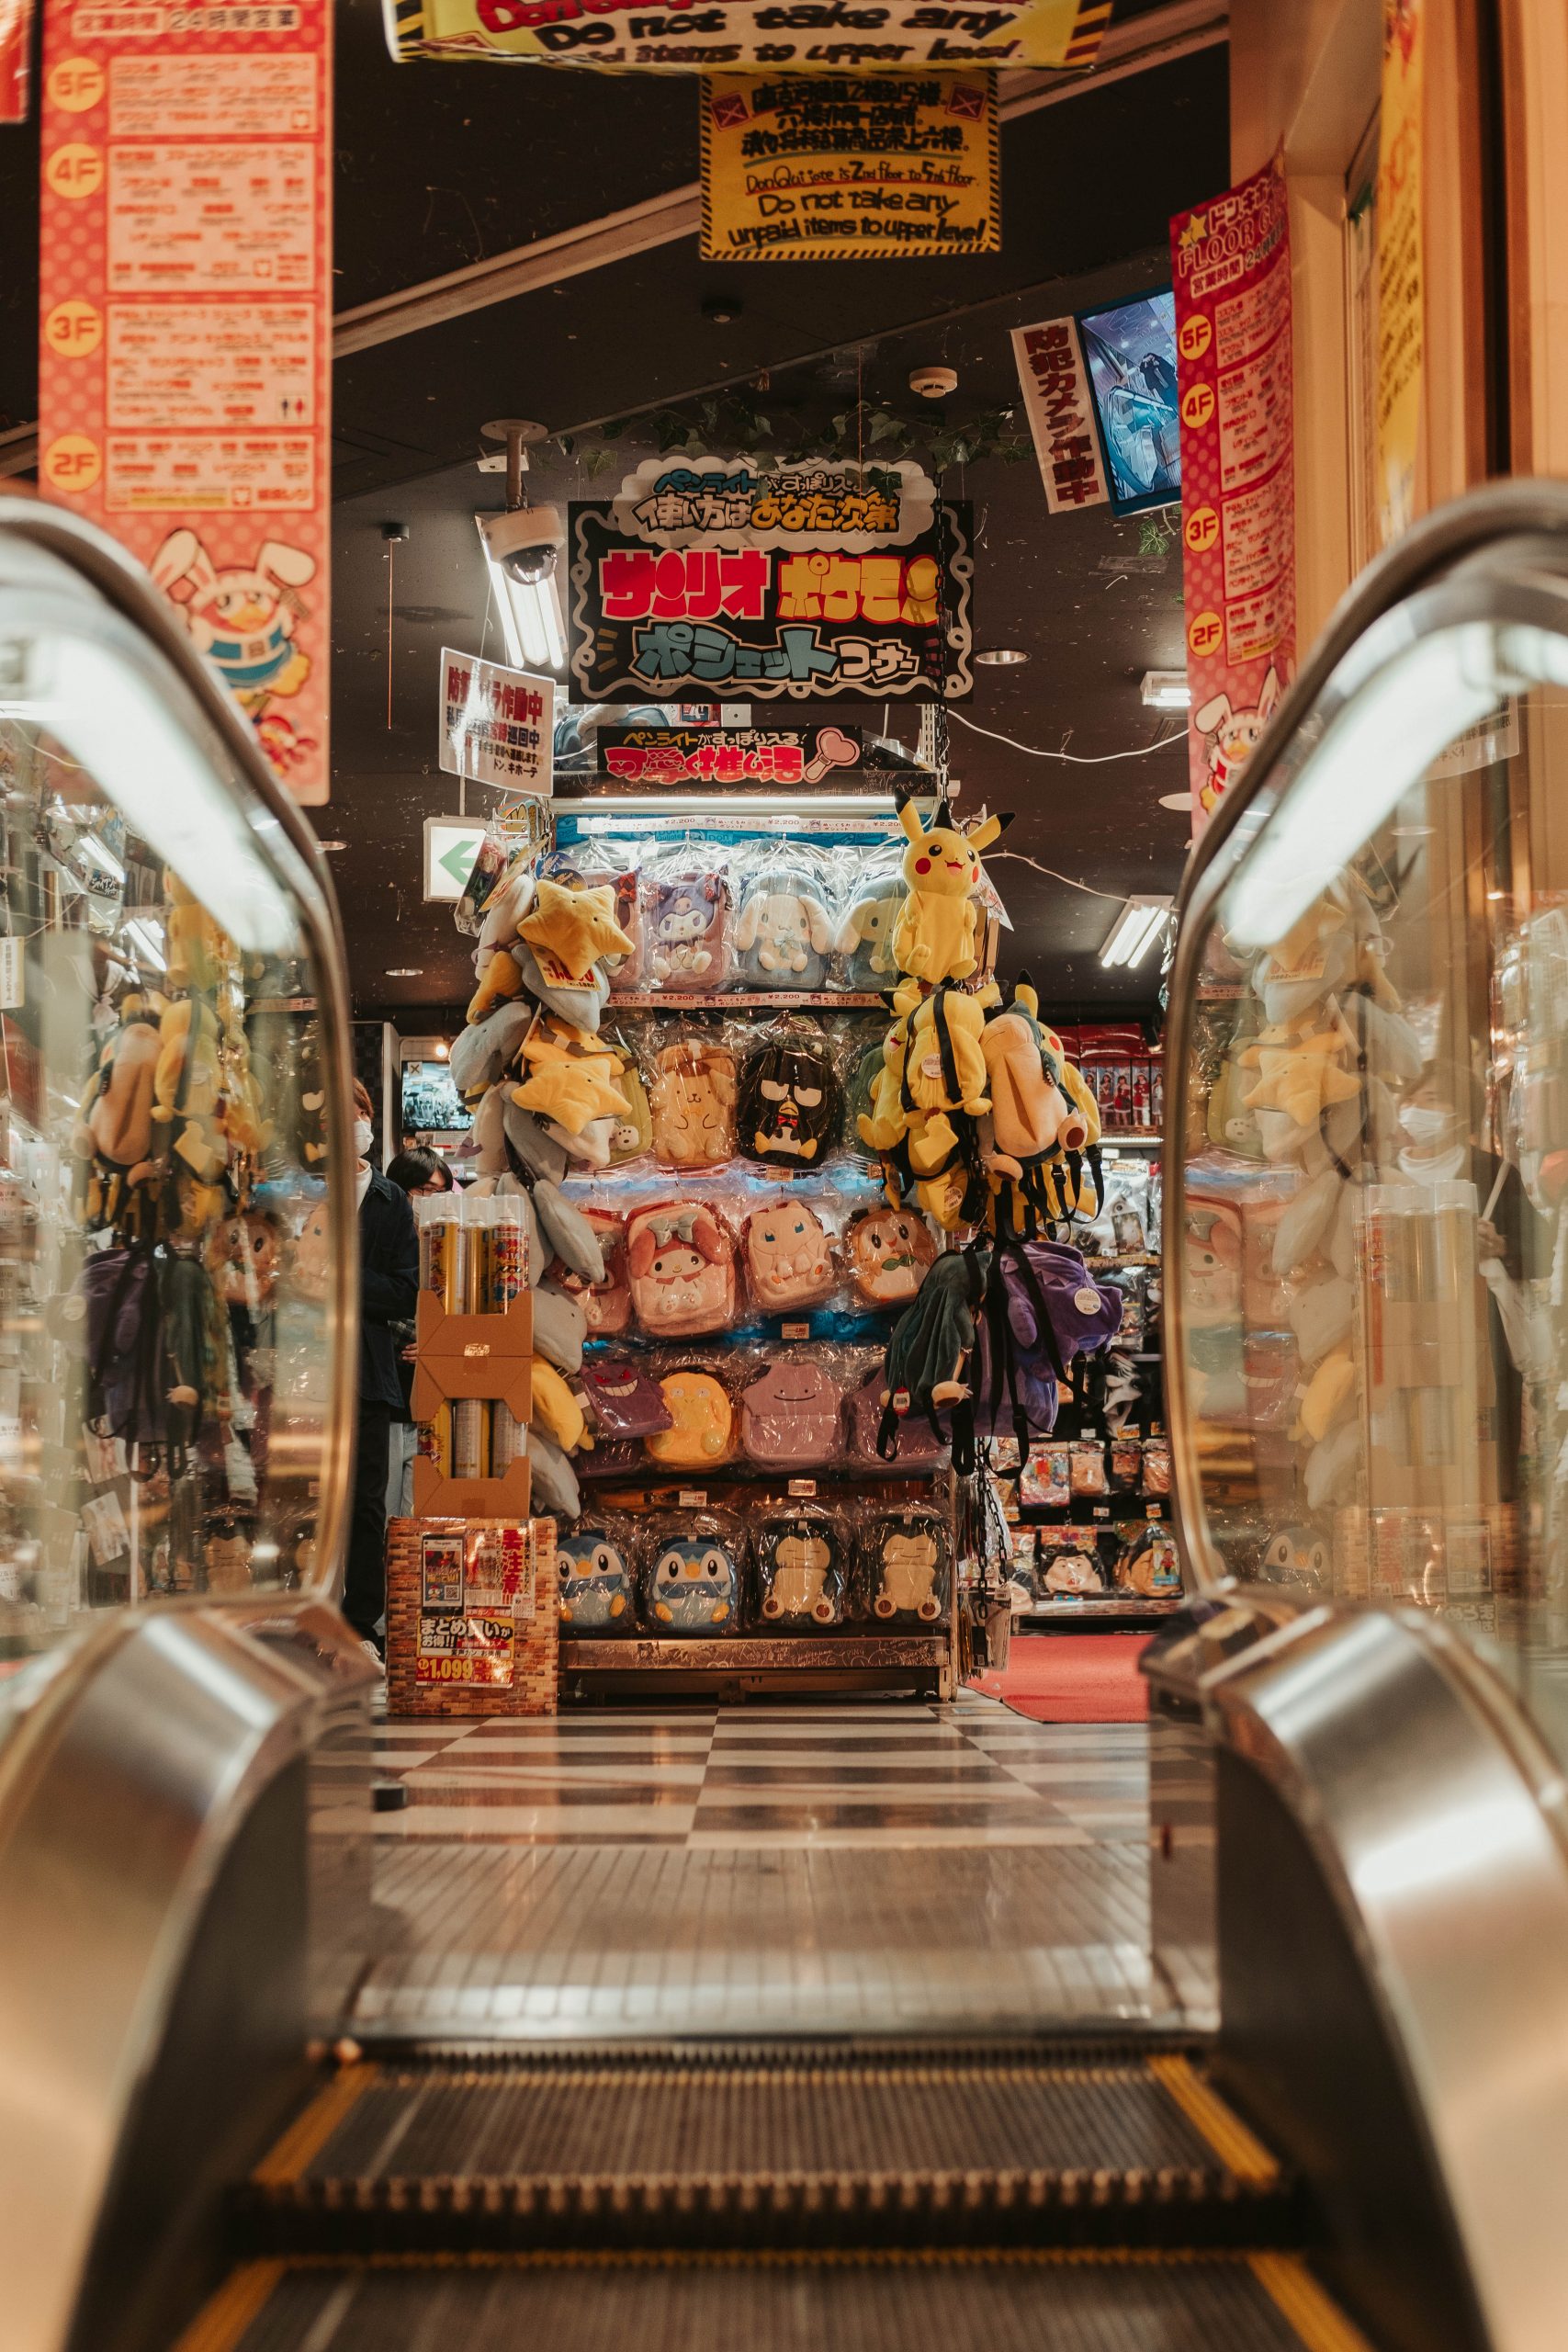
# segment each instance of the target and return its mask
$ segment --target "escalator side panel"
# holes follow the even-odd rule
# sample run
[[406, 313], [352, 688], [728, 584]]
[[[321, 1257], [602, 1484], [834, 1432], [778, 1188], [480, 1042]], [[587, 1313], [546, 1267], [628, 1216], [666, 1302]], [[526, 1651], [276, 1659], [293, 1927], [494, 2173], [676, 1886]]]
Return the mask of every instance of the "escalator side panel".
[[1325, 2269], [1389, 2352], [1485, 2352], [1488, 2343], [1420, 2117], [1358, 1953], [1296, 1819], [1265, 1779], [1241, 1757], [1221, 1750], [1217, 1774], [1219, 1844], [1218, 1935], [1223, 2028], [1217, 2065], [1225, 2087], [1303, 2174], [1327, 2226]]

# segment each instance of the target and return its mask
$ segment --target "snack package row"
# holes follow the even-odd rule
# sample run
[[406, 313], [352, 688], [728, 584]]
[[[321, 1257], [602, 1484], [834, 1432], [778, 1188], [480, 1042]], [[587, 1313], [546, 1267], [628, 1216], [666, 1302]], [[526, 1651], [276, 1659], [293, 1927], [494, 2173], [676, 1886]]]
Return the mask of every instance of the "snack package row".
[[665, 1471], [710, 1471], [744, 1462], [761, 1470], [803, 1475], [836, 1465], [928, 1476], [945, 1460], [945, 1449], [926, 1423], [912, 1419], [899, 1426], [897, 1454], [889, 1464], [877, 1453], [886, 1380], [878, 1350], [811, 1343], [738, 1351], [716, 1361], [687, 1359], [670, 1353], [593, 1352], [582, 1363], [581, 1392], [595, 1442], [577, 1464], [584, 1477], [623, 1476], [649, 1463]]
[[832, 1033], [807, 1017], [779, 1020], [759, 1033], [753, 1025], [689, 1015], [683, 1020], [628, 1019], [606, 1032], [624, 1063], [619, 1081], [628, 1110], [613, 1143], [609, 1164], [621, 1167], [648, 1158], [676, 1173], [701, 1173], [739, 1160], [792, 1174], [818, 1170], [841, 1147], [862, 1159], [872, 1157], [860, 1139], [856, 1123], [882, 1059], [880, 1031], [868, 1036], [863, 1023]]
[[606, 967], [614, 993], [715, 994], [728, 991], [876, 992], [896, 984], [890, 938], [907, 889], [900, 872], [902, 839], [823, 846], [777, 833], [733, 844], [694, 833], [649, 848], [647, 842], [600, 837], [550, 853], [541, 870], [551, 876], [615, 889], [616, 922], [633, 942], [632, 951]]
[[1026, 1508], [1066, 1510], [1076, 1501], [1104, 1498], [1113, 1495], [1138, 1495], [1155, 1499], [1169, 1496], [1171, 1485], [1169, 1441], [1161, 1434], [1144, 1438], [1133, 1431], [1105, 1439], [1089, 1438], [1066, 1442], [1055, 1440], [1032, 1446], [1020, 1476], [1019, 1500]]
[[601, 1247], [604, 1276], [595, 1283], [557, 1263], [546, 1281], [581, 1300], [590, 1337], [611, 1339], [635, 1329], [654, 1340], [692, 1338], [730, 1329], [754, 1314], [795, 1315], [836, 1299], [862, 1308], [900, 1310], [915, 1296], [938, 1251], [928, 1225], [917, 1212], [876, 1204], [842, 1216], [826, 1204], [784, 1195], [734, 1214], [705, 1199], [676, 1197], [627, 1210], [584, 1208], [581, 1212]]
[[862, 1508], [792, 1501], [768, 1504], [749, 1518], [707, 1506], [640, 1517], [613, 1510], [585, 1511], [558, 1539], [562, 1636], [613, 1637], [638, 1633], [673, 1639], [720, 1638], [740, 1633], [793, 1635], [842, 1632], [930, 1633], [946, 1618], [952, 1589], [951, 1540], [945, 1516], [927, 1506]]

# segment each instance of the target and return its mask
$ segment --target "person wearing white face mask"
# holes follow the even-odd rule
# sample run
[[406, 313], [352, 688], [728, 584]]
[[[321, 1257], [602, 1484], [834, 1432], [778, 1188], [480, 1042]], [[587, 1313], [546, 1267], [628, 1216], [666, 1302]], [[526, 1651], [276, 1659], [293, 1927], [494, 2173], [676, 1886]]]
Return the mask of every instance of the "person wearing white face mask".
[[361, 1327], [358, 1425], [343, 1614], [378, 1657], [384, 1649], [378, 1625], [384, 1614], [386, 1511], [390, 1424], [403, 1408], [394, 1327], [414, 1317], [418, 1289], [418, 1243], [409, 1196], [370, 1164], [373, 1107], [367, 1088], [356, 1079], [353, 1084], [361, 1267]]

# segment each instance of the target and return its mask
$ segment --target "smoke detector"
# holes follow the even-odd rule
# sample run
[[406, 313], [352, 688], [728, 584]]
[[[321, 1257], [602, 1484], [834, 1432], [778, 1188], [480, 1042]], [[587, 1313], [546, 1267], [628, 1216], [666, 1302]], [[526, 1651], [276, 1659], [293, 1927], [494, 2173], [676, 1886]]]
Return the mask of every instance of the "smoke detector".
[[956, 388], [958, 380], [957, 372], [949, 367], [919, 367], [911, 370], [908, 380], [910, 390], [922, 398], [933, 400], [944, 398]]

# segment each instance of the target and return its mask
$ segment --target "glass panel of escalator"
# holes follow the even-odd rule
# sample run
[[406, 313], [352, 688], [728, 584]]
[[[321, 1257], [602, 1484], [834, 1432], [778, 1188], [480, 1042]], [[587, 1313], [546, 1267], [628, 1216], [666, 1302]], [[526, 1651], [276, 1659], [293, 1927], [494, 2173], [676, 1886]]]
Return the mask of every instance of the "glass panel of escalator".
[[1346, 659], [1217, 854], [1190, 1016], [1181, 1213], [1178, 1439], [1201, 1565], [1308, 1600], [1418, 1607], [1440, 1613], [1509, 1665], [1542, 1720], [1568, 1747], [1568, 1433], [1563, 1212], [1568, 1170], [1568, 598], [1521, 560], [1511, 590], [1509, 567], [1383, 616]]
[[69, 570], [0, 530], [0, 1693], [17, 1699], [34, 1679], [25, 1669], [111, 1608], [170, 1597], [310, 1583], [331, 1390], [333, 1329], [326, 1229], [324, 1091], [318, 1063], [317, 979], [297, 886], [301, 856], [197, 698], [153, 647]]

